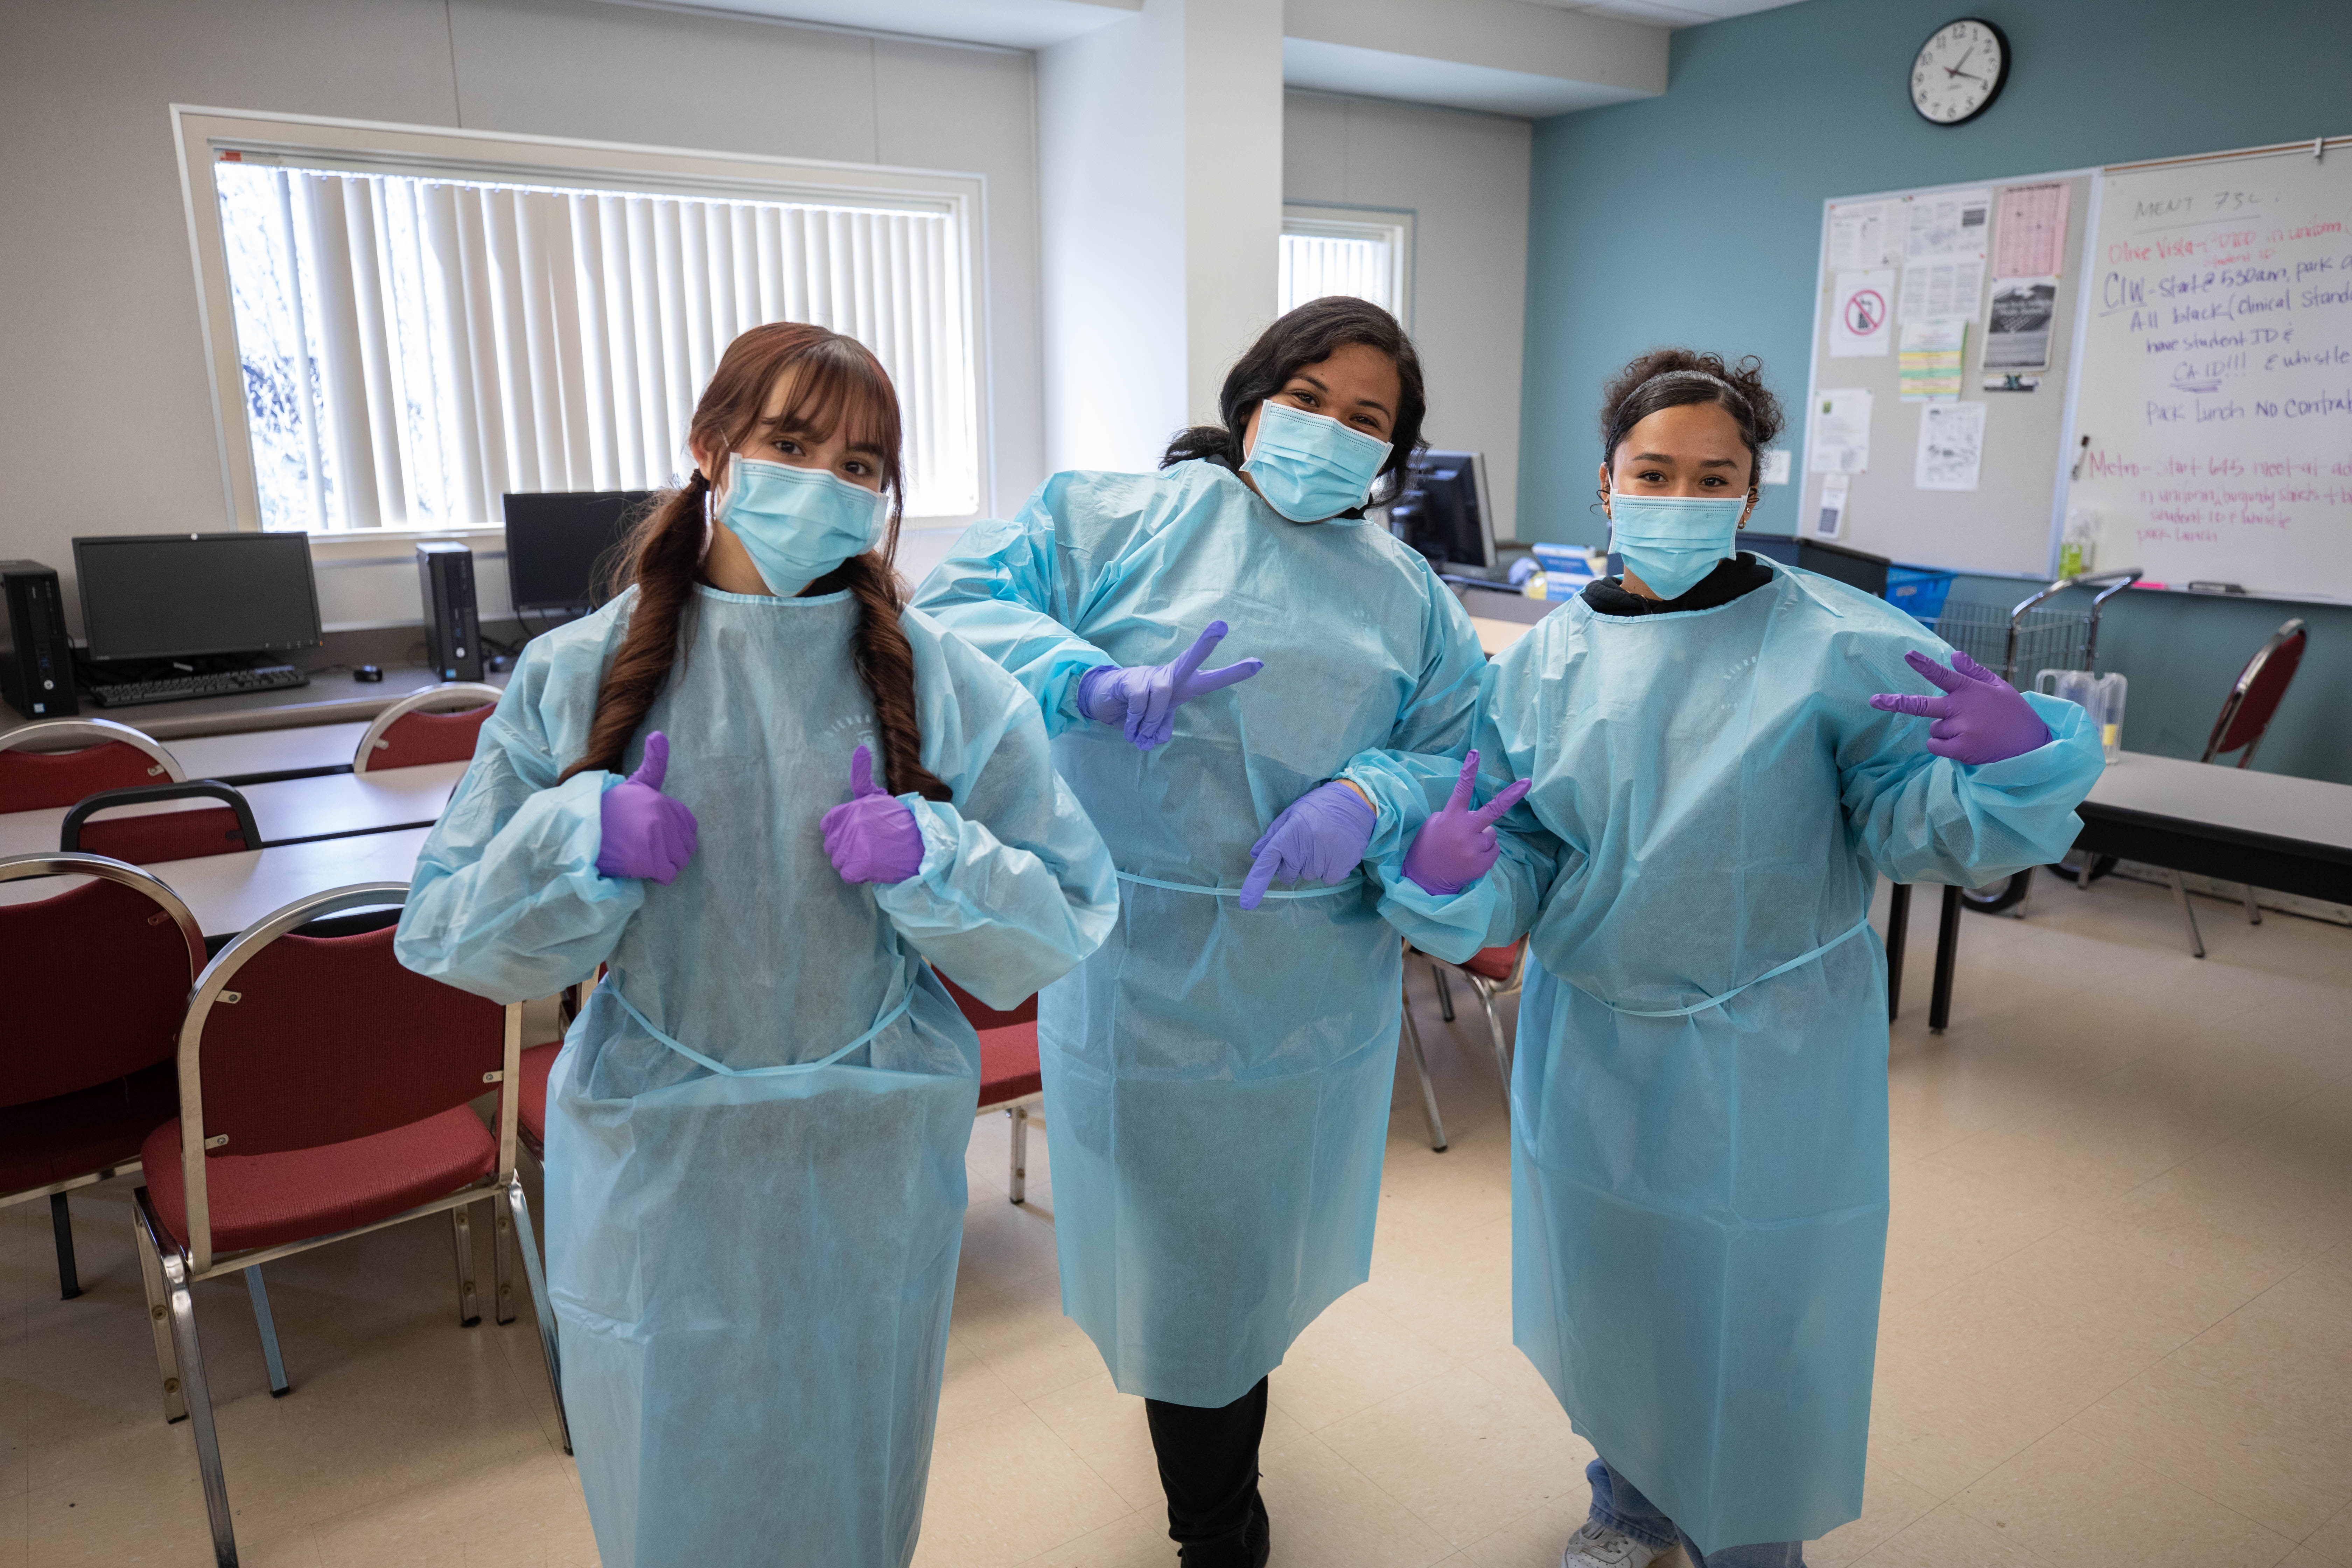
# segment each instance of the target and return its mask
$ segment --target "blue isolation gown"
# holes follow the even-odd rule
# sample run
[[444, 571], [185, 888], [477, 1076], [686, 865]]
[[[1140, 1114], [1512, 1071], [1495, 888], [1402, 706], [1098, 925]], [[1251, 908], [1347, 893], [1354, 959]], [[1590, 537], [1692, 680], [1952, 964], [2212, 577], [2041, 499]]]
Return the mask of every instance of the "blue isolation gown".
[[[922, 586], [917, 602], [1002, 663], [1035, 696], [1054, 734], [1054, 761], [1108, 842], [1122, 881], [1122, 915], [1105, 947], [1040, 998], [1040, 1034], [1064, 1308], [1092, 1337], [1122, 1392], [1211, 1408], [1244, 1395], [1328, 1302], [1368, 1277], [1399, 1023], [1402, 948], [1371, 879], [1275, 889], [1255, 911], [1236, 905], [1255, 840], [1287, 805], [1343, 771], [1376, 801], [1370, 858], [1399, 854], [1428, 811], [1410, 753], [1462, 753], [1484, 658], [1465, 610], [1422, 561], [1381, 527], [1346, 520], [1300, 526], [1277, 515], [1226, 468], [1197, 460], [1150, 475], [1070, 472], [1047, 479], [1015, 521], [977, 524]], [[1229, 623], [1218, 661], [1259, 657], [1260, 675], [1177, 708], [1171, 741], [1148, 752], [1076, 710], [1077, 678], [1099, 664], [1153, 665], [1174, 658], [1213, 619]]]
[[1922, 689], [1903, 652], [1950, 650], [1909, 616], [1839, 583], [1776, 563], [1770, 583], [1717, 608], [1619, 617], [1571, 600], [1499, 658], [1486, 678], [1477, 733], [1483, 800], [1518, 777], [1535, 787], [1501, 824], [1502, 858], [1485, 879], [1450, 900], [1400, 884], [1391, 915], [1423, 950], [1454, 960], [1532, 932], [1512, 1090], [1515, 1340], [1551, 1384], [1580, 1433], [1706, 1551], [1817, 1537], [1860, 1514], [1887, 1207], [1887, 1024], [1884, 950], [1866, 922], [1875, 879], [1979, 885], [2062, 856], [2080, 827], [2074, 813], [2103, 767], [2098, 732], [2075, 704], [2029, 696], [2054, 736], [2035, 752], [1969, 767], [1927, 752], [1927, 721], [1870, 708], [1873, 693]]
[[1116, 883], [1101, 840], [1055, 775], [1034, 703], [1000, 669], [917, 611], [901, 616], [914, 656], [924, 763], [952, 788], [952, 805], [902, 795], [922, 829], [921, 869], [897, 886], [845, 884], [825, 857], [819, 818], [849, 795], [851, 755], [861, 742], [881, 755], [873, 710], [850, 662], [858, 607], [849, 594], [785, 600], [700, 588], [687, 610], [678, 662], [631, 743], [625, 773], [656, 729], [671, 742], [665, 790], [697, 813], [699, 847], [672, 885], [598, 875], [599, 795], [617, 776], [594, 771], [554, 782], [584, 747], [602, 671], [623, 635], [635, 593], [530, 643], [421, 860], [396, 946], [407, 966], [499, 1002], [546, 995], [611, 965], [567, 1038], [550, 1079], [546, 1161], [548, 1280], [560, 1326], [564, 1394], [584, 1493], [606, 1568], [758, 1563], [824, 1568], [908, 1562], [920, 1520], [966, 1198], [964, 1160], [978, 1090], [978, 1040], [924, 959], [985, 999], [1007, 1005], [1056, 978], [1099, 944], [1116, 915]]

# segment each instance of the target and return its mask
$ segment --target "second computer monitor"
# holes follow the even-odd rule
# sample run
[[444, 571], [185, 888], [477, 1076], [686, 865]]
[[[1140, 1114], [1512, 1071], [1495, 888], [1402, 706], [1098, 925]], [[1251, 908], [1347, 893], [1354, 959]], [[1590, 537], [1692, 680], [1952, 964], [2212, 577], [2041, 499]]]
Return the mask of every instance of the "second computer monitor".
[[583, 614], [603, 602], [618, 546], [657, 492], [645, 491], [512, 493], [503, 497], [509, 595], [517, 611]]
[[1442, 571], [1452, 568], [1460, 574], [1487, 575], [1495, 569], [1496, 558], [1484, 458], [1482, 452], [1428, 449], [1410, 463], [1406, 490], [1390, 509], [1391, 527], [1397, 535]]

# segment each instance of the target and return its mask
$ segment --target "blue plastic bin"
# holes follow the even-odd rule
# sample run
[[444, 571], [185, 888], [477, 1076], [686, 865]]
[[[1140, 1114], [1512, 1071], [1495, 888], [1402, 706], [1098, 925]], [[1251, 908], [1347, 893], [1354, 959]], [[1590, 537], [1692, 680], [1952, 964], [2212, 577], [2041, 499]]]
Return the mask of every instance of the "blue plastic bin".
[[1955, 573], [1894, 566], [1888, 569], [1885, 599], [1932, 629], [1942, 614], [1945, 603], [1956, 578]]

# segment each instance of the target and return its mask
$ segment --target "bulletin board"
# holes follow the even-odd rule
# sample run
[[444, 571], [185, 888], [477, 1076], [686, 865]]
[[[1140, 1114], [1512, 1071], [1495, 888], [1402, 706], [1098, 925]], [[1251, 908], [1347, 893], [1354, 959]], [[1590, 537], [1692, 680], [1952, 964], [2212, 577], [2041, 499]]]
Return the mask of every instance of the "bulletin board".
[[2064, 500], [2064, 449], [2096, 172], [2087, 169], [1835, 198], [1823, 205], [1809, 393], [1791, 460], [1801, 482], [1798, 531], [1909, 563], [1978, 574], [2045, 577], [2054, 573]]

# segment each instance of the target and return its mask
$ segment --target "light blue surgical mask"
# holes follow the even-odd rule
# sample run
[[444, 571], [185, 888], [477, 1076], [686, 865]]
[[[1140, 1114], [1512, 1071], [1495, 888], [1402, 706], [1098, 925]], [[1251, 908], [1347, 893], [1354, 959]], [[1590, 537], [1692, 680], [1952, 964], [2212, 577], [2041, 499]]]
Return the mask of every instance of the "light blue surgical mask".
[[781, 597], [792, 597], [848, 559], [878, 546], [886, 534], [888, 513], [886, 497], [822, 470], [736, 456], [729, 460], [725, 479], [714, 500], [714, 513], [739, 538], [771, 592]]
[[1622, 557], [1624, 567], [1662, 599], [1677, 599], [1691, 590], [1722, 561], [1735, 554], [1737, 532], [1747, 504], [1747, 498], [1635, 496], [1613, 491], [1610, 497], [1613, 548]]
[[1322, 521], [1363, 504], [1391, 449], [1391, 445], [1329, 417], [1269, 400], [1261, 404], [1255, 442], [1243, 469], [1252, 477], [1262, 498], [1286, 519], [1303, 523]]

